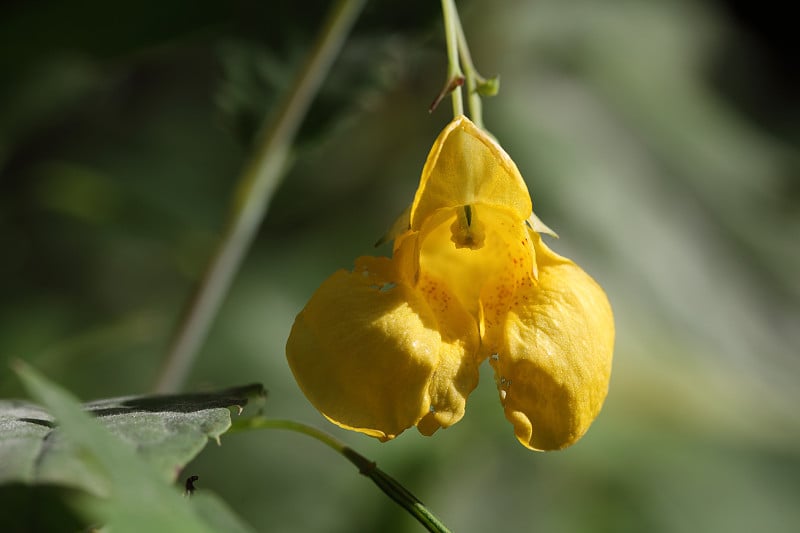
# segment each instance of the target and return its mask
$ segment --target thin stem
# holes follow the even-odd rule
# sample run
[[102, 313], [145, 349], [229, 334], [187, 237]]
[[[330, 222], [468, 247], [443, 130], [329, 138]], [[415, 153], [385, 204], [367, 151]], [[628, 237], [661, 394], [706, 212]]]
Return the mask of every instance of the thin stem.
[[323, 443], [340, 454], [344, 455], [347, 446], [336, 438], [325, 432], [307, 424], [286, 419], [270, 419], [259, 416], [235, 421], [227, 433], [233, 433], [256, 429], [279, 429], [297, 432], [311, 437]]
[[454, 0], [441, 0], [447, 48], [448, 60], [448, 87], [453, 87], [451, 92], [454, 118], [463, 114], [463, 99], [460, 87], [460, 84], [455, 84], [455, 80], [462, 79], [463, 77], [459, 61], [458, 46], [458, 17], [455, 5]]
[[485, 81], [477, 72], [474, 66], [464, 31], [457, 10], [454, 14], [455, 23], [457, 28], [458, 46], [461, 62], [462, 60], [467, 94], [467, 101], [471, 119], [479, 128], [484, 128], [482, 114], [482, 101], [477, 89], [478, 84]]
[[334, 450], [347, 459], [358, 468], [359, 473], [371, 479], [389, 497], [413, 516], [429, 531], [435, 533], [449, 533], [449, 529], [430, 511], [425, 507], [423, 503], [397, 481], [377, 467], [376, 463], [369, 460], [331, 435], [311, 426], [291, 420], [256, 417], [234, 422], [228, 433], [257, 429], [279, 429], [297, 432], [311, 437], [321, 442]]
[[238, 192], [231, 217], [208, 267], [190, 302], [175, 333], [155, 386], [155, 391], [161, 393], [173, 392], [181, 388], [196, 358], [198, 351], [242, 261], [267, 211], [270, 202], [287, 168], [290, 150], [300, 125], [363, 5], [365, 0], [340, 0], [332, 9], [318, 39], [273, 119], [258, 138], [257, 148], [239, 179]]

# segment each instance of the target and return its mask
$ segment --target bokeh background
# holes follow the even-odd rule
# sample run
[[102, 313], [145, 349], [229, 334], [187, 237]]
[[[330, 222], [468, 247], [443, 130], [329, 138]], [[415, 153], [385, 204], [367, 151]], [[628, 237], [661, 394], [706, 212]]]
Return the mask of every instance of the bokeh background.
[[[562, 236], [551, 247], [579, 263], [605, 287], [615, 310], [618, 338], [611, 387], [604, 410], [583, 440], [566, 451], [538, 455], [521, 448], [503, 417], [488, 366], [460, 424], [427, 439], [410, 430], [387, 445], [331, 426], [305, 400], [288, 371], [283, 348], [294, 317], [323, 278], [362, 254], [390, 253], [371, 246], [410, 201], [428, 149], [450, 115], [448, 102], [430, 116], [426, 109], [445, 79], [445, 55], [437, 2], [370, 2], [301, 133], [296, 158], [213, 328], [187, 386], [191, 390], [261, 381], [269, 390], [268, 415], [308, 421], [339, 436], [404, 483], [456, 531], [790, 532], [800, 524], [800, 221], [798, 76], [787, 25], [766, 8], [711, 1], [553, 0], [459, 3], [479, 71], [501, 75], [501, 95], [485, 102], [485, 122], [518, 164], [530, 188], [538, 215]], [[145, 392], [151, 388], [175, 323], [223, 228], [234, 186], [258, 124], [284, 89], [322, 21], [328, 2], [105, 2], [78, 0], [71, 2], [10, 2], [0, 10], [0, 393], [6, 398], [24, 394], [7, 366], [12, 358], [23, 358], [85, 399]], [[201, 490], [214, 490], [259, 531], [419, 531], [417, 524], [329, 449], [294, 433], [262, 432], [227, 436], [189, 466]]]

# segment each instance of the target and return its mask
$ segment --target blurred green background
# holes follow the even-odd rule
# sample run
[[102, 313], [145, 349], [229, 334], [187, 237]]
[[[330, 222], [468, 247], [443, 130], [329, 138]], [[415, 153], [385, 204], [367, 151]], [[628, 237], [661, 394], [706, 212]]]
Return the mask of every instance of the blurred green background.
[[[438, 2], [370, 2], [303, 129], [294, 162], [204, 347], [187, 389], [221, 387], [260, 380], [270, 391], [267, 415], [310, 422], [339, 436], [405, 484], [455, 531], [664, 532], [795, 531], [800, 521], [800, 226], [797, 77], [782, 69], [780, 42], [765, 42], [720, 2], [561, 0], [464, 2], [460, 11], [479, 71], [502, 76], [500, 96], [485, 102], [485, 121], [526, 176], [537, 214], [561, 236], [552, 248], [578, 262], [604, 286], [615, 309], [618, 338], [610, 393], [603, 411], [584, 439], [566, 451], [537, 455], [519, 445], [503, 416], [488, 366], [460, 424], [426, 439], [411, 430], [387, 444], [333, 427], [310, 406], [294, 383], [284, 358], [284, 345], [295, 315], [324, 277], [364, 254], [411, 200], [428, 148], [451, 116], [448, 102], [430, 116], [426, 109], [445, 79], [445, 55]], [[115, 2], [10, 2], [0, 13], [0, 396], [23, 395], [7, 363], [23, 358], [86, 400], [150, 390], [171, 332], [224, 224], [233, 188], [258, 124], [284, 89], [319, 27], [328, 2]], [[418, 525], [332, 451], [294, 433], [233, 434], [205, 451], [186, 471], [200, 476], [199, 489], [216, 492], [260, 531], [418, 531]]]

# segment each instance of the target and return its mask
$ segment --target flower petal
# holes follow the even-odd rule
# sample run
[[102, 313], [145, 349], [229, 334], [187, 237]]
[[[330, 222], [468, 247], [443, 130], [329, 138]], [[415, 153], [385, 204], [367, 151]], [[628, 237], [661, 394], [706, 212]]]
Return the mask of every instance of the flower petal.
[[614, 337], [613, 315], [605, 293], [585, 272], [572, 262], [555, 254], [544, 245], [538, 235], [532, 232], [539, 270], [538, 280], [525, 284], [515, 296], [515, 301], [507, 316], [497, 354], [492, 356], [491, 363], [494, 368], [506, 417], [514, 426], [516, 436], [523, 445], [534, 450], [561, 449], [574, 443], [584, 434], [600, 410], [606, 395], [610, 376]]
[[419, 432], [425, 435], [431, 435], [441, 427], [446, 428], [460, 420], [464, 414], [467, 397], [478, 384], [479, 374], [478, 366], [480, 361], [477, 357], [480, 344], [480, 338], [476, 322], [447, 282], [434, 273], [419, 270], [419, 250], [420, 232], [409, 231], [396, 239], [393, 260], [404, 282], [415, 287], [425, 300], [435, 315], [442, 342], [440, 348], [438, 364], [429, 386], [430, 410], [417, 425]]
[[447, 428], [461, 419], [464, 415], [467, 397], [478, 384], [479, 375], [477, 354], [480, 343], [476, 322], [454, 295], [449, 292], [445, 283], [432, 277], [426, 273], [422, 273], [419, 280], [418, 289], [424, 296], [436, 316], [442, 341], [439, 354], [439, 360], [429, 386], [430, 404], [430, 411], [418, 424], [418, 430], [424, 435], [430, 436], [440, 427]]
[[410, 287], [399, 280], [389, 259], [385, 258], [362, 257], [358, 259], [353, 273], [342, 270], [335, 273], [322, 284], [296, 319], [287, 342], [286, 352], [288, 361], [296, 380], [311, 403], [335, 424], [386, 440], [393, 438], [404, 430], [416, 424], [429, 411], [430, 401], [428, 387], [439, 358], [440, 338], [433, 313], [425, 301]]
[[427, 158], [411, 210], [411, 229], [418, 230], [429, 216], [439, 209], [479, 203], [496, 206], [502, 206], [513, 211], [521, 221], [527, 219], [532, 209], [530, 198], [526, 185], [513, 161], [493, 139], [464, 116], [458, 116], [439, 135]]
[[286, 347], [288, 361], [296, 380], [312, 404], [334, 423], [387, 441], [424, 418], [419, 431], [428, 434], [454, 423], [463, 416], [466, 397], [477, 384], [478, 372], [472, 357], [464, 357], [467, 350], [474, 352], [478, 344], [477, 332], [470, 335], [471, 318], [445, 290], [444, 286], [426, 278], [421, 284], [431, 301], [431, 306], [423, 293], [404, 282], [393, 261], [386, 258], [364, 257], [357, 259], [354, 272], [340, 271], [335, 273], [322, 284], [296, 319]]
[[[528, 281], [535, 275], [534, 248], [524, 223], [511, 211], [502, 207], [477, 204], [470, 206], [470, 227], [461, 227], [466, 222], [459, 214], [466, 206], [438, 210], [426, 220], [419, 233], [421, 245], [417, 247], [419, 270], [445, 282], [449, 289], [472, 315], [475, 321], [482, 329], [484, 317], [488, 323], [496, 323], [507, 311], [513, 294], [524, 280]], [[403, 240], [401, 248], [411, 248]], [[397, 256], [404, 256], [399, 250]]]

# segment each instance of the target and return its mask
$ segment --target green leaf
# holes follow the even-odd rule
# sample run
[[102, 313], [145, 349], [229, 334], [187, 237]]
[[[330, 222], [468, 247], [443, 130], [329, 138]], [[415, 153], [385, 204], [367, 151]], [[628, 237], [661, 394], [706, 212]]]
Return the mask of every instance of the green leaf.
[[[242, 408], [250, 398], [264, 396], [262, 385], [249, 385], [210, 393], [154, 396], [135, 396], [100, 400], [86, 404], [84, 408], [97, 417], [100, 423], [112, 433], [135, 448], [137, 454], [153, 465], [163, 480], [173, 482], [182, 467], [197, 455], [210, 439], [217, 440], [231, 425], [230, 407]], [[0, 484], [19, 482], [30, 484], [58, 484], [81, 489], [98, 496], [105, 496], [108, 492], [108, 480], [96, 465], [81, 455], [76, 447], [55, 424], [53, 416], [40, 406], [20, 400], [0, 400]]]
[[[184, 498], [170, 484], [184, 464], [200, 451], [209, 438], [217, 438], [231, 425], [229, 406], [241, 408], [251, 396], [263, 396], [263, 387], [255, 385], [206, 394], [118, 398], [94, 403], [82, 407], [68, 392], [53, 384], [25, 365], [18, 365], [17, 372], [31, 395], [46, 406], [47, 410], [25, 402], [2, 402], [0, 413], [0, 482], [55, 483], [81, 488], [102, 498], [83, 498], [79, 506], [93, 518], [102, 520], [116, 531], [212, 531], [225, 523], [226, 530], [247, 531], [246, 527], [213, 495], [202, 495], [199, 503], [188, 504], [197, 497]], [[200, 517], [214, 515], [213, 521]], [[202, 514], [197, 512], [196, 507], [204, 507]], [[86, 411], [98, 416], [93, 419]]]

